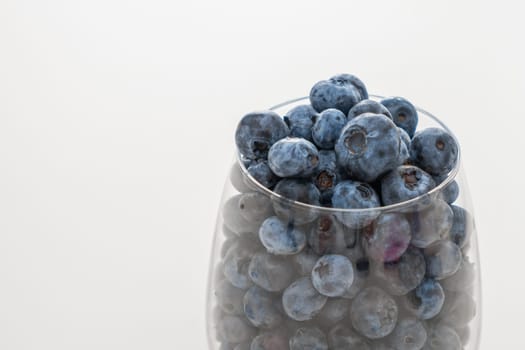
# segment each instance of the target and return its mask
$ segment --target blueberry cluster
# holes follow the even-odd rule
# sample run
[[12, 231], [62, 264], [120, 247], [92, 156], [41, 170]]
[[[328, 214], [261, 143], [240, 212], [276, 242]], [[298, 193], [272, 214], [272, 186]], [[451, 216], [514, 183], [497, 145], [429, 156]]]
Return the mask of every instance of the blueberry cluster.
[[[378, 101], [370, 100], [364, 83], [353, 75], [342, 74], [315, 84], [310, 93], [310, 104], [293, 108], [282, 118], [272, 110], [251, 113], [242, 118], [236, 132], [236, 143], [243, 164], [233, 164], [230, 179], [238, 193], [224, 203], [222, 212], [224, 240], [214, 282], [216, 335], [222, 350], [337, 350], [341, 349], [398, 350], [462, 350], [469, 339], [468, 325], [476, 313], [473, 296], [474, 266], [467, 257], [469, 242], [474, 226], [471, 214], [455, 203], [459, 193], [458, 183], [451, 182], [434, 195], [424, 197], [446, 178], [457, 162], [458, 147], [453, 137], [440, 128], [417, 130], [418, 112], [411, 103], [399, 96]], [[381, 208], [416, 198], [410, 205]], [[322, 207], [361, 210], [327, 210]], [[273, 192], [261, 190], [261, 185]]]

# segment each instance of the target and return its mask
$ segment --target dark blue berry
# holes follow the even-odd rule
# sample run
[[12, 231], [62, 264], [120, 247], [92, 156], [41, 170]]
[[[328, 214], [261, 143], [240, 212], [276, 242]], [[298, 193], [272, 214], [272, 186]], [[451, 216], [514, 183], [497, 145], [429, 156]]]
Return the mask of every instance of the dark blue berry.
[[452, 136], [445, 130], [438, 128], [428, 128], [416, 133], [412, 139], [410, 151], [411, 157], [413, 162], [422, 169], [432, 175], [444, 175], [451, 171], [456, 165], [458, 154], [458, 145]]
[[279, 115], [272, 111], [261, 111], [247, 114], [242, 118], [237, 127], [235, 138], [236, 144], [239, 151], [245, 158], [252, 159], [265, 159], [271, 146], [277, 141], [289, 135], [289, 128]]
[[301, 105], [295, 107], [286, 113], [286, 114], [283, 118], [285, 122], [288, 126], [290, 130], [290, 136], [295, 137], [300, 137], [312, 141], [312, 128], [316, 120], [318, 115], [314, 108], [310, 105]]
[[396, 125], [404, 129], [409, 135], [411, 137], [413, 136], [418, 124], [418, 115], [416, 110], [412, 103], [405, 99], [401, 97], [390, 97], [384, 99], [380, 101], [390, 112], [393, 120]]
[[389, 111], [385, 106], [378, 102], [373, 100], [366, 99], [361, 101], [355, 105], [351, 108], [348, 114], [348, 120], [351, 120], [356, 117], [360, 115], [365, 113], [382, 114], [392, 119], [392, 117]]
[[335, 152], [331, 150], [320, 150], [319, 153], [319, 162], [312, 179], [314, 183], [321, 192], [322, 194], [322, 198], [331, 201], [331, 193], [329, 193], [326, 199], [324, 195], [327, 191], [333, 190], [338, 181], [338, 174], [336, 156]]
[[[459, 185], [456, 180], [454, 180], [450, 182], [441, 190], [442, 197], [443, 195], [443, 200], [449, 204], [451, 204], [455, 202], [459, 196], [460, 188], [459, 190]], [[446, 180], [448, 176], [446, 174], [442, 176], [434, 176], [434, 179], [437, 187], [439, 185]]]
[[273, 173], [266, 161], [262, 161], [251, 165], [247, 169], [251, 176], [259, 183], [268, 189], [272, 189], [279, 180], [279, 177]]
[[319, 154], [317, 148], [310, 142], [301, 138], [291, 138], [289, 137], [278, 141], [270, 148], [268, 155], [268, 164], [271, 169], [277, 176], [284, 177], [307, 177], [312, 175], [314, 170], [317, 166], [319, 161]]
[[346, 180], [341, 182], [335, 187], [332, 199], [332, 201], [334, 208], [353, 209], [358, 209], [380, 207], [380, 202], [379, 197], [372, 187], [366, 183], [356, 181]]
[[439, 283], [433, 279], [427, 278], [423, 280], [423, 281], [408, 298], [407, 306], [415, 315], [421, 319], [426, 320], [430, 319], [438, 315], [442, 308], [444, 303], [445, 295], [443, 289]]
[[346, 115], [353, 106], [363, 99], [369, 98], [368, 97], [365, 86], [359, 79], [354, 76], [346, 74], [331, 77], [329, 80], [324, 80], [317, 83], [313, 86], [310, 92], [310, 101], [313, 108], [319, 112], [321, 112], [329, 108], [334, 108], [338, 109]]
[[294, 201], [316, 206], [320, 206], [320, 193], [316, 186], [311, 181], [302, 179], [280, 179], [273, 191], [286, 199], [276, 198], [274, 200], [274, 209], [277, 215], [282, 218], [298, 224], [303, 224], [314, 221], [318, 215], [318, 211], [313, 208], [306, 208], [295, 205]]
[[378, 114], [371, 114], [365, 113], [353, 119], [344, 127], [338, 140], [335, 146], [338, 162], [343, 167], [350, 177], [360, 181], [368, 182], [372, 182], [385, 173], [395, 168], [399, 165], [400, 152], [400, 137], [396, 126], [388, 117]]
[[409, 165], [404, 165], [397, 168], [385, 175], [381, 181], [381, 191], [383, 204], [388, 205], [403, 202], [427, 193], [435, 187], [434, 179], [428, 174], [417, 167]]
[[452, 226], [449, 233], [450, 240], [461, 248], [465, 246], [469, 239], [470, 234], [474, 227], [474, 221], [472, 215], [467, 211], [463, 208], [456, 205], [451, 205], [452, 210], [454, 215], [453, 218]]
[[315, 144], [322, 149], [332, 149], [339, 136], [342, 129], [346, 123], [346, 115], [337, 109], [329, 108], [320, 113], [319, 117], [312, 128], [312, 137]]

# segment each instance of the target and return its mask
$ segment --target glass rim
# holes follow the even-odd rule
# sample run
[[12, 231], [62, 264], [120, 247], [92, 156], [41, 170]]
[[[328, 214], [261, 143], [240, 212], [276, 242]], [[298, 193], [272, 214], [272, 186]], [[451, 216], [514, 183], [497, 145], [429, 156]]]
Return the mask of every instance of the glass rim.
[[[432, 114], [418, 106], [414, 106], [419, 114], [423, 114], [435, 122], [452, 136], [458, 147], [458, 153], [456, 159], [456, 163], [453, 169], [448, 173], [446, 178], [437, 186], [430, 191], [406, 201], [401, 202], [389, 205], [369, 208], [340, 208], [326, 207], [309, 204], [293, 200], [283, 196], [267, 188], [260, 183], [250, 174], [242, 161], [240, 152], [236, 152], [236, 160], [245, 176], [256, 186], [258, 191], [262, 192], [273, 198], [291, 203], [294, 207], [328, 213], [365, 213], [381, 211], [391, 211], [399, 209], [404, 209], [420, 202], [440, 192], [454, 180], [459, 172], [461, 165], [461, 147], [455, 135], [442, 121]], [[292, 99], [281, 103], [268, 108], [273, 111], [291, 104], [309, 99], [309, 96]], [[368, 96], [377, 99], [382, 99], [385, 97], [380, 95], [371, 94]]]

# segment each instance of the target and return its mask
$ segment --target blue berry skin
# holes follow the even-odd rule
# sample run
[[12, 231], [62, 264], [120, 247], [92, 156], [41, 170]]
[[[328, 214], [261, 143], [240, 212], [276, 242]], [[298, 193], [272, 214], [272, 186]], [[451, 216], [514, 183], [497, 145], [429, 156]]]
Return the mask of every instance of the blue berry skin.
[[334, 208], [353, 209], [375, 208], [381, 206], [379, 197], [372, 187], [367, 183], [356, 181], [346, 180], [341, 182], [335, 187], [332, 199], [332, 201]]
[[453, 211], [450, 206], [441, 199], [437, 199], [427, 208], [423, 210], [409, 213], [407, 214], [407, 218], [411, 226], [412, 236], [411, 244], [420, 248], [425, 248], [438, 241], [441, 240], [447, 239], [453, 223]]
[[426, 264], [426, 275], [437, 280], [442, 280], [455, 274], [460, 268], [463, 258], [460, 248], [453, 242], [445, 240], [436, 243], [424, 249]]
[[303, 250], [306, 244], [306, 236], [302, 231], [294, 227], [294, 224], [284, 221], [276, 216], [273, 216], [266, 219], [262, 224], [259, 231], [259, 236], [260, 240], [269, 253], [277, 255], [291, 255], [296, 254]]
[[411, 231], [410, 224], [402, 214], [396, 213], [384, 213], [377, 218], [373, 224], [373, 229], [372, 233], [364, 237], [363, 244], [369, 258], [377, 262], [389, 262], [398, 260], [408, 248], [411, 237]]
[[302, 277], [291, 284], [283, 293], [282, 300], [284, 309], [287, 315], [294, 320], [299, 321], [305, 321], [313, 319], [321, 310], [327, 302], [328, 298], [320, 294], [314, 287], [311, 281], [310, 277]]
[[244, 313], [248, 320], [256, 327], [264, 329], [270, 329], [275, 327], [283, 321], [282, 315], [277, 307], [279, 300], [275, 298], [275, 295], [257, 286], [252, 286], [246, 293], [243, 299]]
[[427, 320], [432, 318], [439, 314], [443, 306], [445, 298], [444, 290], [438, 282], [433, 279], [427, 278], [411, 293], [408, 299], [407, 307], [411, 311], [419, 318], [423, 320]]
[[404, 165], [396, 168], [384, 176], [381, 181], [381, 191], [383, 204], [389, 205], [406, 201], [417, 197], [427, 193], [435, 187], [435, 183], [432, 177], [422, 170], [415, 166], [408, 165]]
[[324, 333], [320, 330], [316, 328], [299, 328], [291, 338], [289, 342], [290, 350], [328, 350], [328, 346], [326, 337]]
[[[459, 190], [459, 185], [456, 180], [454, 180], [450, 182], [441, 190], [442, 199], [449, 204], [451, 204], [455, 202], [459, 196], [460, 188]], [[446, 180], [448, 176], [447, 175], [444, 175], [440, 176], [435, 176], [433, 177], [437, 187], [439, 185]]]
[[269, 150], [272, 145], [279, 140], [288, 136], [290, 131], [287, 125], [279, 115], [272, 111], [260, 111], [247, 114], [242, 118], [237, 127], [235, 135], [235, 139], [238, 150], [245, 158], [252, 159], [266, 159]]
[[259, 253], [254, 255], [251, 261], [248, 269], [248, 273], [251, 279], [256, 285], [270, 292], [276, 292], [284, 290], [293, 280], [294, 274], [293, 264], [285, 257], [275, 255], [266, 253]]
[[395, 301], [391, 296], [381, 289], [377, 287], [368, 287], [361, 291], [354, 300], [351, 307], [350, 314], [352, 325], [359, 333], [370, 339], [377, 339], [385, 337], [393, 331], [396, 325], [398, 317], [398, 307]]
[[373, 100], [366, 99], [361, 101], [355, 105], [351, 108], [348, 114], [348, 119], [349, 121], [360, 115], [365, 113], [382, 114], [386, 116], [391, 119], [393, 118], [390, 112], [385, 106], [378, 102]]
[[334, 216], [326, 215], [322, 215], [312, 224], [310, 230], [308, 238], [308, 243], [313, 252], [319, 255], [340, 253], [344, 251], [346, 247], [346, 243], [342, 225], [336, 220]]
[[303, 138], [307, 140], [312, 142], [312, 128], [317, 119], [318, 114], [314, 108], [310, 105], [301, 105], [295, 107], [286, 113], [283, 117], [283, 119], [288, 126], [290, 130], [290, 136], [293, 137]]
[[418, 121], [418, 114], [415, 108], [412, 103], [405, 99], [401, 97], [391, 97], [383, 99], [379, 102], [386, 107], [390, 112], [393, 120], [396, 125], [404, 129], [408, 134], [411, 138], [413, 136], [417, 127]]
[[427, 333], [423, 324], [419, 320], [415, 319], [408, 318], [399, 321], [396, 327], [392, 333], [390, 337], [389, 342], [395, 349], [412, 350], [418, 350], [422, 349], [427, 339]]
[[268, 156], [268, 164], [271, 169], [277, 176], [284, 177], [307, 177], [312, 175], [319, 162], [319, 154], [317, 148], [310, 142], [304, 139], [298, 138], [286, 138], [278, 141], [271, 147]]
[[312, 106], [316, 111], [321, 112], [330, 108], [335, 108], [347, 115], [350, 109], [361, 100], [368, 98], [365, 86], [359, 79], [354, 76], [346, 74], [331, 77], [329, 80], [324, 80], [317, 83], [313, 86], [310, 92], [310, 101]]
[[[319, 150], [319, 163], [316, 169], [312, 178], [313, 182], [322, 194], [333, 189], [336, 185], [338, 181], [338, 175], [336, 155], [333, 150]], [[331, 197], [331, 193], [329, 196]]]
[[300, 225], [314, 221], [318, 216], [318, 211], [312, 208], [304, 208], [296, 206], [292, 201], [295, 201], [316, 206], [320, 206], [320, 193], [316, 186], [310, 181], [302, 179], [281, 179], [274, 188], [274, 192], [287, 199], [274, 199], [274, 209], [277, 215], [282, 218]]
[[474, 221], [472, 215], [467, 211], [463, 208], [456, 205], [451, 205], [452, 210], [454, 215], [451, 230], [450, 228], [449, 236], [450, 240], [461, 248], [465, 246], [469, 240], [470, 234], [474, 227]]
[[315, 144], [322, 149], [333, 149], [342, 129], [347, 121], [345, 114], [337, 109], [329, 108], [320, 113], [320, 114], [312, 129], [312, 137]]
[[353, 282], [354, 276], [354, 270], [351, 262], [347, 257], [340, 255], [325, 255], [318, 260], [313, 269], [311, 274], [312, 282], [317, 291], [322, 294], [329, 297], [341, 297], [349, 290]]
[[248, 173], [259, 183], [263, 186], [269, 189], [273, 188], [279, 180], [279, 177], [273, 173], [266, 161], [262, 161], [251, 165], [247, 169]]
[[365, 182], [373, 182], [383, 174], [397, 167], [399, 163], [400, 151], [400, 137], [396, 126], [388, 117], [378, 114], [371, 114], [365, 113], [349, 121], [343, 129], [335, 147], [338, 161], [351, 178]]
[[427, 128], [417, 132], [412, 139], [410, 150], [411, 159], [415, 164], [428, 173], [436, 176], [445, 175], [455, 167], [458, 155], [458, 145], [452, 136], [445, 130], [438, 128]]

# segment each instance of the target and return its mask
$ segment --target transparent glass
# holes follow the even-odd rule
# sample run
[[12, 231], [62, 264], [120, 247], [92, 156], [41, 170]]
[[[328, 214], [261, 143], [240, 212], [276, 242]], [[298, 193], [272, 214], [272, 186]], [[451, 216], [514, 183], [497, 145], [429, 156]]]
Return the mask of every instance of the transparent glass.
[[[427, 194], [396, 205], [362, 210], [322, 208], [288, 200], [256, 183], [236, 156], [223, 194], [216, 226], [210, 265], [207, 298], [207, 329], [209, 350], [354, 349], [403, 349], [478, 350], [481, 326], [481, 286], [477, 236], [469, 191], [459, 155], [457, 165], [443, 182]], [[406, 232], [410, 234], [410, 246], [400, 258], [394, 261], [385, 261], [384, 254], [376, 254], [378, 245], [369, 241], [378, 230]], [[268, 242], [263, 246], [259, 233], [262, 222], [274, 215], [286, 224], [286, 235], [293, 243], [288, 251], [268, 251]], [[321, 295], [318, 277], [327, 271], [320, 258], [334, 255], [345, 256], [352, 264], [352, 273], [341, 269]], [[418, 130], [428, 127], [439, 127], [450, 131], [443, 123], [426, 111], [418, 108], [419, 120]], [[307, 103], [307, 98], [300, 98], [271, 108], [281, 115], [297, 105]], [[459, 191], [458, 197], [451, 195], [454, 185]], [[345, 292], [336, 294], [343, 284]], [[397, 246], [389, 242], [389, 250]], [[314, 287], [313, 273], [318, 281]]]

